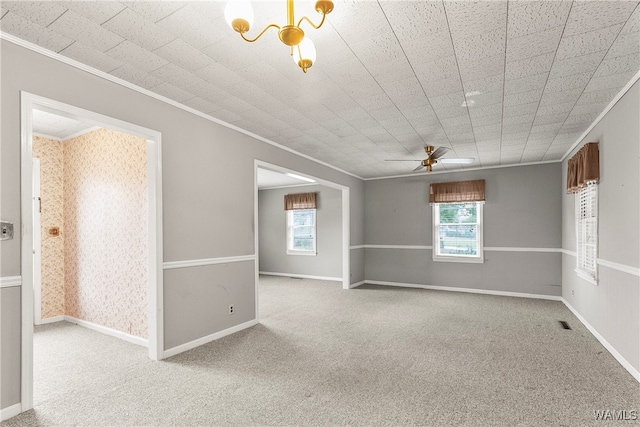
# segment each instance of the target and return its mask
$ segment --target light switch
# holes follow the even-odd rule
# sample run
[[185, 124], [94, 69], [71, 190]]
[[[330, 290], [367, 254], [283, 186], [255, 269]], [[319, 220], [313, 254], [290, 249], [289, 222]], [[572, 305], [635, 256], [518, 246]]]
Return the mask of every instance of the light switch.
[[0, 240], [8, 240], [13, 239], [13, 233], [14, 235], [13, 227], [13, 223], [7, 222], [2, 221], [1, 223], [0, 221]]

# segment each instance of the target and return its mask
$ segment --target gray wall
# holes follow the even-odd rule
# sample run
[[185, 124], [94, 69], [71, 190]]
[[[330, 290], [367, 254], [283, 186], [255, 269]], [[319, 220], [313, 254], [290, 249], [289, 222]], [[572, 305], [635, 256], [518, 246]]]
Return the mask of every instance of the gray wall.
[[[640, 265], [640, 124], [640, 83], [636, 83], [589, 133], [569, 156], [567, 161], [586, 142], [599, 142], [600, 158], [599, 211], [599, 260], [638, 269]], [[599, 265], [599, 285], [594, 285], [578, 277], [575, 272], [576, 260], [575, 255], [565, 254], [563, 258], [563, 297], [589, 324], [633, 366], [636, 371], [640, 371], [640, 317], [638, 305], [640, 301], [640, 279], [636, 276], [605, 265]], [[575, 254], [576, 247], [574, 195], [566, 194], [563, 187], [562, 205], [563, 217], [563, 248]], [[563, 165], [563, 178], [566, 179], [567, 160]]]
[[561, 198], [557, 191], [561, 175], [560, 163], [512, 167], [367, 181], [365, 187], [365, 233], [367, 245], [432, 246], [432, 212], [428, 201], [429, 183], [482, 179], [486, 181], [486, 202], [484, 208], [484, 248], [515, 248], [552, 249], [548, 252], [503, 250], [489, 251], [485, 249], [485, 264], [433, 262], [431, 249], [385, 248], [366, 248], [365, 253], [365, 274], [366, 280], [515, 292], [557, 296], [561, 295]]
[[[342, 191], [324, 186], [310, 186], [275, 189], [267, 189], [259, 191], [259, 257], [260, 271], [265, 272], [342, 278]], [[286, 217], [283, 205], [284, 195], [300, 192], [318, 192], [318, 203], [316, 221], [317, 225], [316, 256], [286, 255]]]
[[20, 402], [20, 394], [21, 390], [20, 383], [20, 355], [19, 351], [21, 343], [21, 335], [15, 331], [19, 331], [21, 322], [20, 313], [21, 290], [19, 286], [0, 288], [0, 404], [0, 408], [6, 408]]
[[[1, 103], [0, 216], [20, 227], [20, 91], [25, 91], [162, 132], [164, 262], [247, 255], [254, 255], [254, 159], [297, 170], [350, 188], [351, 245], [363, 245], [363, 226], [364, 182], [358, 179], [252, 138], [152, 98], [6, 41], [2, 40], [1, 82], [2, 92]], [[165, 349], [184, 343], [195, 337], [206, 336], [255, 318], [253, 262], [242, 262], [226, 270], [225, 283], [219, 283], [220, 267], [212, 268], [196, 267], [164, 271]], [[1, 242], [0, 273], [1, 277], [20, 276], [20, 238]], [[227, 310], [230, 303], [239, 311], [232, 318], [211, 316], [213, 302]], [[11, 346], [1, 362], [3, 371], [14, 367], [7, 363], [19, 356], [19, 347]], [[19, 327], [2, 327], [2, 345], [20, 336]], [[364, 265], [352, 265], [358, 276], [364, 271]], [[13, 396], [20, 391], [13, 386], [6, 386], [11, 388], [6, 395]], [[211, 304], [191, 304], [200, 297]], [[5, 400], [3, 391], [2, 408], [14, 402]]]

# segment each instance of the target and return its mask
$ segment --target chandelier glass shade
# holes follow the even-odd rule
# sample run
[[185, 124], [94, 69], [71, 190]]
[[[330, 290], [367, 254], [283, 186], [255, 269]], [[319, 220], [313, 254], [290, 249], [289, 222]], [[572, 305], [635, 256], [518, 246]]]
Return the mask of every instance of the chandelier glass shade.
[[225, 19], [234, 31], [238, 32], [243, 39], [248, 42], [256, 42], [269, 28], [277, 28], [279, 39], [286, 45], [290, 47], [290, 53], [294, 61], [305, 73], [316, 61], [316, 48], [310, 39], [306, 37], [304, 32], [300, 26], [304, 20], [314, 28], [318, 29], [323, 25], [326, 15], [333, 10], [333, 2], [329, 0], [318, 0], [315, 5], [315, 10], [322, 15], [320, 23], [316, 25], [304, 15], [296, 24], [294, 14], [294, 0], [286, 0], [287, 12], [287, 24], [282, 26], [275, 24], [269, 24], [254, 38], [248, 38], [245, 34], [252, 28], [254, 17], [253, 9], [249, 0], [229, 0], [225, 9]]

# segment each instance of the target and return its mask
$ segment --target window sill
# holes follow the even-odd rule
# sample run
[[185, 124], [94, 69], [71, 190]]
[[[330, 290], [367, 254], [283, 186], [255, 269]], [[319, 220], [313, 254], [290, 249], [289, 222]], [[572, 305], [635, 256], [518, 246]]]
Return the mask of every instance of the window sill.
[[470, 258], [462, 257], [442, 257], [444, 256], [435, 257], [434, 255], [433, 260], [435, 262], [443, 262], [466, 263], [474, 263], [479, 264], [484, 263], [484, 258], [482, 257], [472, 257], [474, 258], [468, 257]]
[[577, 276], [592, 284], [597, 286], [599, 281], [592, 276], [580, 270], [576, 269], [577, 270], [573, 270], [576, 272]]
[[314, 251], [297, 251], [287, 250], [286, 253], [288, 255], [294, 255], [311, 256], [315, 256], [318, 254]]

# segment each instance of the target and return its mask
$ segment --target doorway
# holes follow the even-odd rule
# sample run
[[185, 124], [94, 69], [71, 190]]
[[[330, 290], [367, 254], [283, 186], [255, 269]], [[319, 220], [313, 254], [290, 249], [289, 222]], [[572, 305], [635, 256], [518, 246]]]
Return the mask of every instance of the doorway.
[[[21, 92], [21, 100], [22, 152], [21, 177], [22, 221], [23, 227], [21, 265], [22, 275], [22, 368], [21, 377], [22, 389], [21, 410], [25, 411], [33, 407], [33, 323], [39, 319], [34, 310], [41, 294], [36, 283], [38, 274], [34, 257], [35, 242], [39, 232], [34, 225], [38, 218], [36, 199], [38, 190], [34, 172], [38, 170], [37, 161], [34, 171], [33, 154], [33, 127], [34, 111], [45, 112], [65, 118], [92, 124], [107, 131], [118, 132], [141, 138], [142, 150], [146, 152], [146, 196], [147, 206], [145, 210], [147, 255], [144, 267], [147, 273], [146, 286], [148, 294], [147, 322], [148, 338], [148, 357], [153, 360], [163, 359], [162, 248], [161, 138], [159, 132], [86, 110], [24, 92]], [[53, 226], [51, 230], [52, 235], [58, 232]], [[109, 209], [108, 204], [101, 209]]]
[[[350, 281], [350, 244], [349, 187], [319, 178], [300, 172], [255, 159], [254, 170], [254, 175], [255, 179], [254, 186], [254, 202], [255, 246], [256, 255], [255, 268], [255, 279], [256, 287], [255, 292], [256, 310], [256, 314], [258, 321], [260, 320], [258, 303], [259, 299], [259, 294], [258, 290], [260, 267], [260, 229], [259, 225], [260, 221], [259, 202], [259, 174], [266, 172], [272, 172], [280, 175], [284, 178], [283, 183], [291, 181], [291, 177], [298, 180], [299, 184], [307, 180], [306, 184], [312, 183], [331, 189], [340, 191], [341, 206], [340, 225], [341, 236], [339, 245], [342, 253], [341, 262], [341, 273], [339, 279], [342, 283], [342, 289], [349, 289]], [[278, 182], [278, 178], [274, 176], [275, 180], [274, 182]]]

